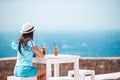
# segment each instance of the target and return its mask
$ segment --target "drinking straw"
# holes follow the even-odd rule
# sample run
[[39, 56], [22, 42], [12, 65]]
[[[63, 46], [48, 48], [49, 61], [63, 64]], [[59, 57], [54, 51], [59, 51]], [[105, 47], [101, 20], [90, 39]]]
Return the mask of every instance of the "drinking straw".
[[56, 44], [54, 40], [54, 47], [56, 47]]
[[40, 44], [43, 48], [44, 45], [41, 43]]

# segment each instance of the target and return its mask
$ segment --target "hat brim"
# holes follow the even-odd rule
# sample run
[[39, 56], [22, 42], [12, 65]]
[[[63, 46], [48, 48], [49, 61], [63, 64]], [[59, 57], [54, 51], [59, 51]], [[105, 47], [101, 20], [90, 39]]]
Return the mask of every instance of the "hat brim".
[[36, 30], [37, 28], [37, 26], [35, 26], [33, 27], [35, 28], [30, 31], [26, 32], [22, 30], [21, 29], [20, 33], [24, 34], [32, 32]]

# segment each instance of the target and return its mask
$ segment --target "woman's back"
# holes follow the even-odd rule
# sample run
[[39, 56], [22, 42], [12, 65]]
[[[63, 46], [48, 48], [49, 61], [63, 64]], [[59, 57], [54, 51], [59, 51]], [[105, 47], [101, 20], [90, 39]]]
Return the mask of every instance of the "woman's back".
[[36, 45], [33, 40], [31, 40], [27, 42], [27, 46], [25, 47], [22, 46], [21, 49], [21, 55], [20, 52], [18, 50], [18, 42], [16, 41], [12, 42], [12, 48], [16, 50], [17, 52], [17, 61], [16, 66], [32, 66], [32, 58], [35, 53], [32, 51], [31, 47], [36, 46]]

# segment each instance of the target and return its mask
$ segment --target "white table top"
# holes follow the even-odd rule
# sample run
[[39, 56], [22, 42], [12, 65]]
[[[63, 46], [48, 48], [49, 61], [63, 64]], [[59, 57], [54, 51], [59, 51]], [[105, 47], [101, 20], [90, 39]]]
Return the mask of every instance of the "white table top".
[[43, 57], [45, 58], [54, 58], [52, 59], [57, 58], [64, 58], [75, 57], [80, 58], [80, 56], [72, 55], [60, 54], [57, 55], [59, 56], [54, 56], [54, 54], [48, 54]]
[[73, 59], [79, 59], [80, 57], [79, 56], [71, 55], [59, 54], [58, 56], [54, 56], [54, 54], [48, 54], [43, 57], [45, 58], [38, 58], [40, 57], [35, 58], [37, 57], [33, 58], [32, 62], [35, 63], [46, 63], [46, 62], [51, 60], [51, 63], [55, 63], [53, 62], [59, 63], [72, 62], [73, 62]]

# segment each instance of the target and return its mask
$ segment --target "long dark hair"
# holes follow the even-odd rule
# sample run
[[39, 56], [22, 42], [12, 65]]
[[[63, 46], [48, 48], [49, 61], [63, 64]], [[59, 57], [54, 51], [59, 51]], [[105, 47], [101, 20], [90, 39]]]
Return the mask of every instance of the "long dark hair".
[[18, 49], [18, 50], [22, 56], [23, 54], [21, 52], [21, 47], [22, 45], [24, 49], [27, 45], [27, 43], [29, 40], [33, 40], [33, 32], [29, 32], [31, 33], [22, 34], [22, 35], [19, 40]]

